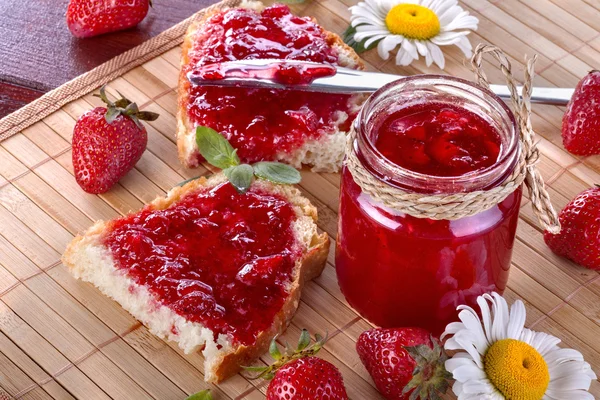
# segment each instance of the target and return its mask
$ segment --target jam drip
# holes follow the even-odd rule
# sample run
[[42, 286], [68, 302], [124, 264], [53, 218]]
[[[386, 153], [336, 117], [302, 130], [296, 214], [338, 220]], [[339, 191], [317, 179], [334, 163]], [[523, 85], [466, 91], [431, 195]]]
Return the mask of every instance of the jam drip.
[[247, 345], [254, 343], [257, 334], [271, 326], [275, 314], [282, 308], [295, 263], [301, 253], [290, 225], [297, 217], [291, 205], [279, 196], [254, 190], [240, 196], [228, 182], [211, 189], [192, 193], [165, 210], [153, 210], [146, 208], [136, 214], [117, 220], [105, 241], [119, 267], [138, 284], [147, 287], [161, 303], [190, 321], [202, 323], [217, 334], [230, 334], [234, 341]]
[[[289, 153], [301, 147], [306, 141], [334, 132], [336, 126], [347, 131], [355, 113], [346, 118], [343, 113], [350, 113], [349, 94], [318, 94], [299, 91], [209, 86], [189, 86], [188, 116], [194, 125], [208, 126], [225, 135], [238, 152], [244, 162], [253, 162], [263, 160], [274, 160], [277, 153]], [[267, 8], [260, 13], [245, 9], [234, 9], [219, 13], [209, 19], [196, 34], [193, 45], [189, 52], [189, 62], [184, 68], [185, 74], [205, 65], [234, 60], [255, 59], [278, 59], [301, 60], [336, 65], [338, 61], [338, 54], [321, 28], [310, 19], [293, 16], [286, 5], [277, 5]], [[278, 79], [293, 83], [309, 82], [311, 77], [302, 77], [302, 71], [294, 70], [279, 72]], [[203, 160], [198, 153], [198, 161]]]
[[439, 103], [429, 103], [406, 107], [389, 115], [381, 124], [377, 130], [375, 145], [382, 155], [395, 164], [415, 172], [437, 176], [458, 176], [494, 165], [500, 153], [501, 143], [498, 132], [483, 118], [466, 109]]

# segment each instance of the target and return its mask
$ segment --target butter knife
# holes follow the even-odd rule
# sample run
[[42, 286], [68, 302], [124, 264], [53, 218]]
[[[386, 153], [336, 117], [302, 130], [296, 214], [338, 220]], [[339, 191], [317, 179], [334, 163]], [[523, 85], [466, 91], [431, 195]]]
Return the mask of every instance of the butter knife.
[[[385, 85], [403, 77], [398, 75], [376, 72], [369, 72], [304, 61], [271, 59], [256, 59], [252, 60], [229, 61], [217, 64], [210, 64], [191, 71], [187, 75], [189, 81], [194, 85], [207, 86], [229, 86], [280, 89], [290, 89], [304, 91], [335, 93], [342, 93], [373, 92]], [[569, 88], [534, 87], [532, 92], [531, 101], [535, 103], [555, 105], [566, 105], [572, 96], [575, 89]], [[309, 74], [316, 69], [320, 70], [310, 82], [290, 82], [277, 73], [283, 68], [294, 68]], [[504, 85], [491, 84], [490, 89], [502, 99], [510, 99], [510, 94], [508, 87]], [[332, 73], [324, 73], [322, 69], [330, 69]], [[328, 76], [318, 76], [324, 74]]]

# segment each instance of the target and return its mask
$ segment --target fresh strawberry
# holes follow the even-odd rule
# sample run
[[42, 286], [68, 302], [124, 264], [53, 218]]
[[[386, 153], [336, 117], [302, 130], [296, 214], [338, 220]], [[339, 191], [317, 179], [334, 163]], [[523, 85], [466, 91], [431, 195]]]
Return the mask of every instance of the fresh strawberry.
[[89, 37], [130, 28], [135, 26], [141, 22], [146, 16], [151, 5], [151, 1], [147, 0], [70, 0], [67, 10], [66, 16], [69, 29], [74, 36], [81, 38]]
[[348, 399], [341, 374], [335, 366], [327, 361], [317, 357], [306, 357], [294, 360], [286, 364], [277, 371], [267, 390], [267, 400], [315, 399], [332, 400], [337, 400]]
[[546, 231], [544, 235], [544, 240], [551, 250], [558, 255], [563, 256], [585, 267], [596, 270], [600, 270], [600, 186], [582, 192], [562, 210], [559, 217], [562, 229], [557, 235]]
[[600, 71], [595, 70], [591, 72], [579, 82], [563, 116], [562, 127], [562, 135], [564, 147], [570, 152], [577, 155], [589, 155], [600, 154]]
[[320, 358], [314, 356], [324, 344], [326, 339], [316, 335], [317, 342], [309, 347], [311, 339], [308, 331], [302, 330], [296, 351], [292, 351], [286, 347], [285, 352], [281, 353], [274, 339], [269, 350], [271, 355], [275, 360], [272, 366], [264, 367], [247, 367], [246, 370], [259, 373], [258, 378], [272, 379], [267, 389], [266, 400], [348, 400], [341, 373], [334, 365]]
[[438, 341], [431, 336], [426, 330], [419, 328], [379, 328], [366, 331], [361, 334], [356, 345], [359, 357], [374, 381], [381, 394], [389, 400], [439, 399], [438, 392], [445, 393], [451, 376], [445, 369], [444, 364], [447, 358]]
[[107, 99], [104, 87], [100, 91], [100, 97], [109, 107], [97, 107], [81, 116], [74, 127], [72, 142], [72, 158], [76, 179], [81, 188], [87, 192], [96, 194], [106, 192], [126, 174], [140, 159], [147, 145], [147, 133], [140, 120], [155, 120], [159, 114], [139, 111], [137, 105], [124, 98], [118, 100], [113, 103]]

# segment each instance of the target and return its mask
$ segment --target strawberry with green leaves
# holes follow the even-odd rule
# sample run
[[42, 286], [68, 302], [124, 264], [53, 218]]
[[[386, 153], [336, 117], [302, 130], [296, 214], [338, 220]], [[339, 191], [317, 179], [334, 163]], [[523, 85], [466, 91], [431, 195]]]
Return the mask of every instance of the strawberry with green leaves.
[[333, 364], [315, 356], [328, 339], [316, 334], [316, 342], [310, 347], [311, 338], [307, 330], [303, 330], [300, 336], [296, 350], [291, 350], [286, 346], [285, 351], [281, 353], [274, 338], [271, 343], [269, 351], [275, 362], [269, 367], [251, 367], [245, 369], [259, 373], [258, 378], [271, 379], [266, 396], [267, 400], [348, 400], [341, 373]]
[[132, 169], [139, 160], [146, 148], [147, 142], [147, 132], [139, 120], [153, 121], [159, 117], [156, 113], [140, 111], [137, 105], [124, 97], [114, 102], [107, 98], [104, 87], [101, 87], [99, 96], [108, 107], [97, 107], [83, 114], [78, 120], [74, 128], [72, 143], [72, 158], [76, 181], [85, 192], [96, 194], [103, 193], [107, 191]]
[[447, 357], [437, 340], [430, 335], [426, 330], [419, 328], [378, 328], [363, 332], [358, 339], [356, 347], [359, 357], [371, 376], [381, 394], [388, 400], [424, 400], [428, 399], [435, 400], [440, 398], [438, 393], [445, 393], [449, 385], [448, 381], [452, 376], [446, 370], [444, 366]]
[[600, 270], [600, 186], [583, 191], [578, 195], [561, 211], [559, 218], [561, 225], [561, 231], [557, 234], [553, 234], [547, 231], [544, 234], [544, 240], [551, 250], [559, 256], [563, 256], [587, 268]]
[[[283, 353], [279, 349], [274, 338], [271, 343], [269, 351], [275, 361], [271, 366], [245, 367], [247, 371], [258, 373], [256, 379], [261, 378], [271, 380], [266, 393], [266, 400], [349, 400], [345, 389], [342, 376], [338, 369], [331, 363], [315, 356], [325, 343], [326, 339], [316, 335], [316, 342], [310, 347], [311, 338], [307, 330], [302, 330], [296, 350], [291, 350], [287, 345]], [[209, 391], [205, 390], [191, 396], [186, 400], [211, 400]]]
[[149, 8], [152, 4], [150, 0], [70, 0], [66, 14], [67, 24], [69, 29], [74, 36], [81, 38], [91, 37], [106, 33], [127, 29], [138, 25], [147, 15]]
[[563, 116], [562, 127], [562, 133], [563, 143], [566, 149], [573, 154], [580, 155], [589, 155], [600, 154], [600, 71], [592, 71], [579, 82]]

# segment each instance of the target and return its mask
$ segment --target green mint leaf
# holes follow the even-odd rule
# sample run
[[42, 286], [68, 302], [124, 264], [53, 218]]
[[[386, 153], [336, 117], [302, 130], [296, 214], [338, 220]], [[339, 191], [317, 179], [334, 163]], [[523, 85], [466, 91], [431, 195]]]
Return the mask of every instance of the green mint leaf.
[[223, 171], [226, 176], [231, 184], [235, 187], [238, 192], [243, 194], [249, 189], [253, 181], [254, 173], [252, 166], [245, 164], [240, 165], [232, 166], [225, 169]]
[[278, 162], [259, 162], [253, 165], [254, 169], [254, 174], [258, 177], [268, 180], [275, 183], [292, 184], [300, 183], [301, 176], [298, 170], [288, 165]]
[[349, 25], [342, 35], [342, 38], [345, 43], [354, 49], [357, 53], [361, 53], [376, 47], [379, 41], [379, 40], [373, 42], [367, 47], [365, 47], [365, 42], [368, 40], [366, 39], [360, 42], [355, 41], [354, 36], [356, 32], [356, 27]]
[[186, 400], [212, 400], [212, 395], [210, 394], [210, 390], [207, 389], [193, 394], [186, 398]]
[[212, 165], [223, 170], [240, 164], [240, 160], [236, 151], [227, 140], [227, 139], [213, 129], [203, 126], [196, 127], [196, 139], [200, 154]]

